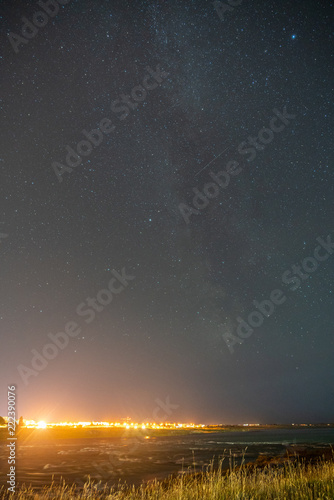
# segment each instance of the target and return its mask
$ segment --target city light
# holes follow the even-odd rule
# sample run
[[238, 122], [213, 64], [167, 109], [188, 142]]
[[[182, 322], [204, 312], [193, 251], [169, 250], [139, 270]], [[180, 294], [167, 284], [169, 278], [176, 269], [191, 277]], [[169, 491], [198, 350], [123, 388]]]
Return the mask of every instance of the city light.
[[183, 423], [159, 422], [161, 423], [149, 422], [142, 423], [138, 422], [131, 422], [131, 419], [127, 418], [123, 422], [91, 421], [83, 421], [73, 422], [69, 421], [55, 422], [47, 422], [43, 420], [37, 422], [34, 420], [23, 419], [23, 426], [29, 428], [39, 429], [62, 428], [111, 428], [129, 430], [149, 430], [172, 429], [176, 430], [185, 429], [201, 429], [207, 426], [203, 424]]
[[47, 427], [47, 425], [45, 421], [39, 421], [37, 424], [37, 428], [42, 429], [48, 428]]

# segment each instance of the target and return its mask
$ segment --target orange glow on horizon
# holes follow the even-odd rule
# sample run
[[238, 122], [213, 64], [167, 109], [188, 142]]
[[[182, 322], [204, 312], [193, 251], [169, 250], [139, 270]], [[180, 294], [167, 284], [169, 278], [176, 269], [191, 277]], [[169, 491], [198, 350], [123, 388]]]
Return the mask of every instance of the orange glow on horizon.
[[39, 421], [37, 424], [37, 428], [42, 429], [48, 428], [47, 427], [47, 423], [44, 421]]
[[181, 429], [197, 429], [207, 427], [203, 424], [161, 422], [160, 423], [150, 422], [141, 423], [137, 422], [129, 422], [128, 419], [124, 422], [105, 422], [89, 421], [70, 422], [66, 421], [60, 422], [48, 423], [43, 420], [37, 422], [33, 420], [28, 420], [24, 419], [24, 426], [28, 428], [40, 429], [55, 428], [62, 428], [66, 427], [73, 428], [100, 427], [98, 428], [116, 428], [128, 430], [147, 430], [172, 429], [176, 430]]

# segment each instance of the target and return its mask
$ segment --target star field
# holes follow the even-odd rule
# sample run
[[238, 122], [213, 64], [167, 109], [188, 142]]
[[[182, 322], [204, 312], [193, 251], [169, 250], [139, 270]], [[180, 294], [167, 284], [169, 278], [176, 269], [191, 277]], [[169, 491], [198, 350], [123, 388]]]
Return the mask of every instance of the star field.
[[[330, 252], [294, 291], [281, 275], [313, 255], [319, 241], [333, 234], [333, 2], [244, 2], [219, 16], [212, 2], [197, 0], [186, 2], [154, 0], [115, 1], [71, 0], [34, 36], [14, 50], [9, 33], [21, 35], [23, 15], [30, 21], [40, 8], [36, 2], [3, 2], [0, 8], [1, 149], [0, 153], [1, 183], [0, 268], [2, 288], [0, 305], [1, 353], [0, 377], [5, 386], [16, 383], [20, 410], [27, 418], [91, 420], [129, 416], [139, 420], [151, 417], [156, 397], [179, 406], [170, 419], [212, 422], [324, 422], [333, 420], [333, 271], [334, 256]], [[42, 369], [24, 381], [17, 366], [32, 368], [32, 349], [41, 353], [51, 333], [63, 332], [68, 321], [76, 321], [81, 331]], [[239, 317], [245, 320], [255, 307], [253, 302], [267, 300], [274, 289], [282, 289], [287, 299], [247, 338], [236, 337]], [[114, 272], [123, 270], [133, 278], [103, 307], [88, 324], [76, 307], [107, 289]], [[78, 156], [77, 148], [87, 132], [98, 129], [103, 119], [108, 119], [115, 130], [101, 134], [102, 141], [73, 168], [65, 161], [69, 148]], [[226, 170], [228, 162], [238, 162], [240, 173], [230, 175], [229, 184], [200, 209], [192, 201], [219, 172]], [[283, 128], [266, 144], [258, 139], [263, 129], [269, 130], [274, 116]], [[182, 204], [194, 210], [186, 221], [180, 208]], [[285, 113], [295, 116], [286, 123], [273, 112]], [[55, 162], [67, 168], [57, 175]], [[164, 77], [152, 76], [151, 71], [164, 72]], [[139, 85], [147, 93], [143, 100], [138, 89]], [[3, 398], [0, 414], [6, 414]], [[255, 155], [243, 151], [252, 147]]]

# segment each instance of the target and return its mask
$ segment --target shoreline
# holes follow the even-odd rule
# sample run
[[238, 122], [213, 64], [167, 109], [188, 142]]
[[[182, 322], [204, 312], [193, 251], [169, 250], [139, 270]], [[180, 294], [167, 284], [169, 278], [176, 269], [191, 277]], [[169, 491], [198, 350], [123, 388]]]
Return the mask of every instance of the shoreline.
[[260, 454], [256, 461], [238, 466], [230, 466], [225, 470], [221, 466], [216, 469], [208, 467], [206, 471], [184, 474], [170, 475], [164, 479], [154, 479], [143, 482], [139, 486], [133, 487], [127, 483], [120, 483], [112, 488], [103, 482], [87, 480], [84, 486], [80, 488], [68, 482], [53, 483], [47, 487], [42, 489], [33, 487], [28, 488], [23, 485], [17, 485], [15, 494], [8, 494], [4, 487], [0, 488], [0, 500], [17, 498], [21, 500], [29, 499], [42, 500], [52, 499], [70, 500], [82, 498], [96, 500], [116, 498], [120, 500], [151, 500], [154, 494], [154, 498], [163, 498], [170, 500], [185, 498], [199, 498], [206, 500], [217, 497], [217, 491], [222, 495], [218, 498], [233, 500], [241, 498], [241, 494], [254, 499], [274, 498], [278, 500], [288, 498], [285, 494], [290, 494], [294, 491], [299, 495], [293, 498], [320, 498], [320, 494], [333, 492], [333, 496], [321, 496], [321, 498], [334, 498], [334, 451], [332, 445], [318, 447], [307, 444], [288, 447], [283, 455], [275, 456], [264, 456]]
[[[97, 429], [91, 434], [94, 429], [66, 429], [64, 434], [63, 429], [20, 429], [17, 452], [17, 484], [19, 489], [23, 484], [30, 485], [37, 491], [50, 486], [53, 480], [58, 486], [63, 480], [69, 485], [76, 483], [82, 486], [89, 478], [95, 483], [101, 481], [111, 487], [119, 482], [136, 487], [156, 481], [162, 482], [183, 477], [200, 477], [209, 468], [217, 472], [221, 460], [221, 470], [224, 476], [233, 465], [233, 471], [238, 471], [242, 467], [250, 473], [256, 470], [262, 470], [269, 466], [284, 468], [287, 464], [300, 460], [310, 464], [315, 463], [320, 459], [333, 461], [334, 432], [326, 426], [313, 431], [302, 432], [303, 428], [289, 430], [279, 429], [274, 432], [267, 428], [237, 429], [233, 431], [212, 429], [204, 432], [189, 430], [166, 431], [162, 429], [146, 431], [147, 439], [139, 430], [105, 429]], [[2, 460], [5, 467], [4, 454], [6, 444], [1, 442]], [[4, 484], [5, 478], [3, 472], [0, 476], [0, 484]]]
[[[23, 441], [33, 439], [39, 441], [57, 439], [87, 439], [110, 438], [145, 436], [153, 437], [207, 434], [236, 432], [255, 433], [262, 431], [283, 430], [292, 430], [297, 431], [319, 429], [317, 430], [334, 429], [334, 424], [309, 424], [305, 425], [279, 424], [266, 424], [268, 425], [248, 426], [241, 425], [229, 426], [208, 426], [202, 429], [154, 429], [148, 428], [144, 430], [140, 429], [126, 429], [122, 427], [109, 428], [96, 426], [76, 427], [56, 427], [43, 429], [24, 427], [18, 427], [16, 434], [17, 439]], [[7, 427], [0, 427], [0, 443], [7, 441], [8, 436]]]

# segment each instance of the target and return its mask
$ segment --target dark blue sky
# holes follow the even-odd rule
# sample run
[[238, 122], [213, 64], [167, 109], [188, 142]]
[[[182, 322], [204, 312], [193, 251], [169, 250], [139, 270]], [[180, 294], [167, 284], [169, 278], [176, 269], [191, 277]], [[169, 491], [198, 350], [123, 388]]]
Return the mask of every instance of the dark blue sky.
[[243, 2], [227, 10], [228, 3], [203, 1], [91, 1], [44, 2], [1, 2], [0, 97], [1, 236], [0, 243], [1, 391], [0, 414], [6, 414], [6, 385], [17, 384], [18, 412], [26, 417], [47, 420], [156, 419], [214, 422], [333, 422], [334, 401], [333, 378], [333, 177], [333, 2]]

